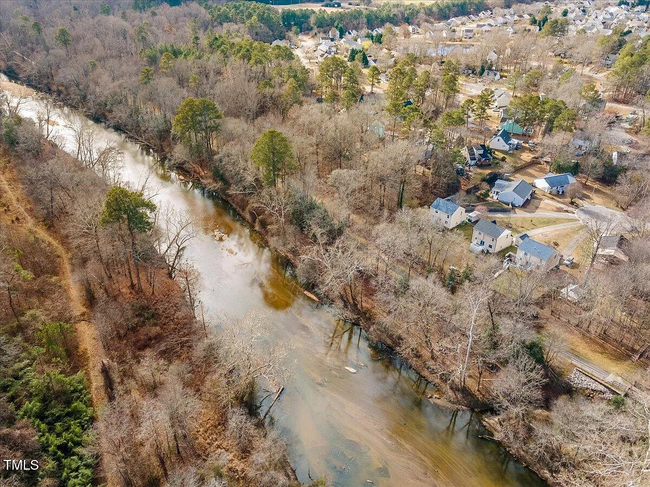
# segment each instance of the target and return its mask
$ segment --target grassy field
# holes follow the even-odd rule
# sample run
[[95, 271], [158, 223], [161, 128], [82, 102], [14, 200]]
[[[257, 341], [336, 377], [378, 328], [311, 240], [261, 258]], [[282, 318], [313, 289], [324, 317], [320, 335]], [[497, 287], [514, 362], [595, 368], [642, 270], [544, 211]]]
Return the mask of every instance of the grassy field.
[[569, 222], [569, 220], [560, 218], [548, 218], [544, 217], [536, 218], [515, 218], [501, 217], [496, 219], [497, 224], [510, 230], [513, 234], [517, 234], [536, 229]]
[[468, 242], [471, 242], [473, 230], [473, 226], [469, 223], [465, 223], [457, 227], [456, 228], [455, 230], [461, 232]]
[[557, 244], [557, 248], [561, 251], [565, 248], [582, 229], [581, 227], [574, 227], [566, 229], [539, 235], [535, 236], [535, 240], [547, 245], [556, 246], [553, 244]]

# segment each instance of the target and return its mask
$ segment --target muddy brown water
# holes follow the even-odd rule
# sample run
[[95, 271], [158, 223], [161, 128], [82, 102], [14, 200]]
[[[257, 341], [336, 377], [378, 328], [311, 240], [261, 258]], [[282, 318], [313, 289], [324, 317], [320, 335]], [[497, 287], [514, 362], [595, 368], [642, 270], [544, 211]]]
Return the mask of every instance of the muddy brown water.
[[[198, 269], [200, 276], [200, 298], [209, 321], [241, 318], [253, 313], [262, 316], [267, 339], [287, 348], [285, 391], [274, 408], [269, 421], [286, 443], [291, 461], [302, 483], [324, 475], [334, 486], [540, 486], [544, 484], [536, 475], [517, 462], [498, 444], [479, 437], [488, 434], [472, 411], [451, 411], [431, 403], [422, 393], [424, 385], [413, 372], [388, 353], [373, 346], [359, 329], [342, 324], [326, 308], [318, 306], [306, 296], [281, 263], [229, 206], [165, 172], [155, 160], [118, 133], [94, 124], [97, 131], [95, 143], [102, 147], [108, 142], [115, 144], [124, 152], [124, 166], [120, 173], [121, 181], [138, 187], [145, 183], [155, 202], [194, 216], [200, 228], [199, 234], [188, 246], [186, 257]], [[55, 135], [64, 150], [75, 153], [71, 124], [91, 122], [72, 110], [60, 108], [55, 111]], [[42, 104], [37, 97], [28, 97], [21, 106], [20, 115], [34, 119]], [[229, 236], [223, 242], [214, 237], [215, 229]]]

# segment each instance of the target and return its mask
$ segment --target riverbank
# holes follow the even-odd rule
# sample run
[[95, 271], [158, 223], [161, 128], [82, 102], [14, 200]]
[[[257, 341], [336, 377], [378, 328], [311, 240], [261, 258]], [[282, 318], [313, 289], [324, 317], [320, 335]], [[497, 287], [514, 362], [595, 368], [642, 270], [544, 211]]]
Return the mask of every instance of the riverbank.
[[[137, 483], [146, 478], [151, 482], [186, 482], [182, 479], [193, 469], [219, 469], [218, 478], [255, 484], [261, 476], [275, 476], [287, 485], [296, 485], [298, 480], [282, 446], [275, 444], [260, 419], [247, 413], [249, 403], [239, 404], [237, 387], [248, 387], [249, 380], [240, 376], [241, 386], [232, 386], [221, 370], [222, 364], [204, 348], [228, 353], [212, 334], [200, 328], [177, 281], [169, 278], [166, 261], [146, 235], [140, 235], [138, 246], [146, 254], [139, 266], [147, 267], [140, 284], [139, 269], [121, 258], [118, 227], [98, 223], [109, 184], [91, 169], [30, 129], [29, 119], [20, 121], [20, 140], [6, 159], [7, 147], [0, 142], [0, 164], [3, 168], [0, 185], [6, 211], [16, 213], [11, 223], [26, 226], [34, 239], [45, 242], [61, 264], [60, 286], [70, 295], [68, 321], [73, 324], [82, 368], [86, 370], [95, 415], [97, 438], [96, 449], [101, 463], [93, 475], [99, 482], [114, 485]], [[16, 307], [14, 314], [19, 326], [27, 319], [34, 322], [41, 314]], [[243, 367], [242, 358], [231, 353], [229, 366], [233, 372]], [[40, 179], [47, 176], [56, 182], [47, 194], [42, 191]], [[58, 316], [51, 310], [66, 306], [62, 301], [57, 306], [43, 305], [48, 318]], [[262, 457], [274, 459], [267, 465], [257, 465]], [[133, 278], [136, 274], [142, 290], [134, 289]], [[18, 204], [19, 200], [29, 201], [29, 210]], [[26, 254], [19, 259], [29, 262], [36, 258]], [[21, 88], [18, 92], [23, 96], [34, 95]], [[92, 469], [92, 460], [84, 461], [83, 466]], [[48, 202], [50, 197], [57, 203], [55, 208]], [[5, 118], [0, 120], [5, 126], [11, 122]], [[44, 292], [49, 287], [39, 280]], [[220, 451], [224, 454], [215, 459], [214, 454]]]
[[[500, 444], [511, 455], [551, 486], [560, 485], [554, 482], [552, 475], [545, 469], [532, 460], [523, 449], [515, 449], [507, 442], [503, 433], [503, 428], [497, 415], [489, 417], [482, 413], [493, 411], [484, 400], [468, 391], [461, 395], [436, 380], [436, 372], [431, 370], [430, 366], [420, 361], [408, 361], [396, 351], [395, 339], [385, 334], [379, 336], [375, 333], [374, 340], [379, 344], [397, 357], [426, 381], [422, 394], [429, 401], [439, 407], [453, 411], [461, 409], [469, 409], [479, 412], [479, 419], [481, 423], [489, 432], [489, 436], [483, 436], [484, 441], [494, 441]], [[267, 233], [256, 225], [258, 217], [249, 211], [249, 202], [242, 194], [232, 195], [214, 190], [208, 189], [213, 183], [212, 179], [204, 173], [188, 171], [184, 168], [176, 168], [179, 173], [183, 175], [183, 180], [197, 186], [224, 201], [236, 211], [239, 216], [259, 234], [264, 244], [288, 262], [295, 268], [300, 264], [299, 255], [269, 246]], [[376, 321], [367, 315], [356, 310], [354, 316], [353, 324], [363, 329], [370, 339]], [[426, 393], [428, 383], [438, 392]], [[336, 296], [323, 296], [331, 302], [336, 302]]]
[[[231, 205], [236, 212], [254, 228], [258, 220], [249, 208], [249, 203], [248, 199], [241, 195], [233, 195], [223, 191], [220, 196]], [[210, 174], [205, 172], [197, 172], [193, 173], [186, 173], [186, 179], [192, 179], [195, 183], [207, 188], [214, 187]], [[366, 330], [372, 330], [373, 326], [373, 322], [365, 315], [358, 315], [358, 323]], [[296, 267], [299, 263], [299, 257], [295, 254], [285, 253], [277, 249], [275, 250], [282, 255]], [[439, 405], [444, 405], [448, 407], [452, 404], [445, 401], [436, 401], [434, 396], [428, 399]], [[394, 348], [394, 344], [386, 337], [382, 342]], [[264, 228], [258, 228], [261, 232], [262, 237], [266, 239], [267, 235], [263, 232]], [[425, 372], [420, 375], [425, 375], [426, 370], [423, 366], [419, 372]], [[416, 366], [416, 370], [418, 369], [417, 364], [410, 364]], [[431, 375], [430, 371], [427, 375]], [[454, 396], [447, 396], [453, 398]]]

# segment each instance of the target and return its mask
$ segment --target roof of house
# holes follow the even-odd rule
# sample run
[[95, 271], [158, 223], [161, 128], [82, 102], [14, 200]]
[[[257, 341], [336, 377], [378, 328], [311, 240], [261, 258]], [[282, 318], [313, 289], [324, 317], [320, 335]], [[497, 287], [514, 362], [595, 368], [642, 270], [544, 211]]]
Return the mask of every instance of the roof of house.
[[496, 238], [500, 237], [503, 233], [507, 231], [507, 230], [499, 226], [494, 223], [484, 219], [480, 219], [477, 223], [474, 228], [479, 231], [483, 233], [492, 237]]
[[625, 248], [627, 241], [627, 239], [621, 235], [606, 235], [601, 238], [597, 254], [604, 257], [613, 257], [622, 261], [628, 261], [629, 259], [625, 252]]
[[601, 249], [615, 249], [621, 247], [625, 240], [621, 235], [603, 235], [600, 241], [600, 245], [599, 245]]
[[493, 139], [497, 137], [501, 137], [505, 143], [509, 143], [511, 140], [511, 138], [509, 134], [504, 129], [500, 129], [493, 137]]
[[551, 247], [538, 242], [530, 238], [525, 238], [519, 245], [519, 249], [523, 251], [544, 261], [546, 261], [552, 257], [556, 251]]
[[552, 173], [547, 174], [549, 175], [539, 179], [543, 179], [547, 183], [549, 187], [553, 188], [555, 187], [566, 186], [577, 181], [575, 179], [570, 173], [566, 173], [555, 175]]
[[523, 128], [516, 122], [512, 119], [508, 119], [504, 120], [502, 118], [502, 123], [499, 128], [508, 132], [516, 132], [520, 133], [523, 132]]
[[526, 199], [530, 195], [534, 188], [529, 183], [522, 179], [514, 181], [507, 181], [499, 179], [494, 183], [493, 191], [497, 191], [501, 193], [506, 192], [513, 192], [522, 199]]
[[472, 147], [477, 155], [483, 158], [490, 158], [491, 160], [491, 156], [486, 145], [482, 144], [478, 145]]
[[459, 205], [455, 204], [454, 202], [447, 199], [438, 198], [431, 204], [431, 208], [442, 212], [449, 215], [453, 215], [458, 209]]
[[466, 152], [467, 152], [467, 156], [471, 159], [487, 159], [491, 160], [492, 158], [486, 146], [482, 144], [478, 145], [464, 147]]

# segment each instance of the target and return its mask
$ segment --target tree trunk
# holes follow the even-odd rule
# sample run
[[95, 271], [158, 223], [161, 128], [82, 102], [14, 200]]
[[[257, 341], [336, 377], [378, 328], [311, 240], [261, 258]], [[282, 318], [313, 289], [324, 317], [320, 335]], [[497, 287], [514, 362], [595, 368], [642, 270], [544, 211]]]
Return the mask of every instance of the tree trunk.
[[131, 254], [136, 276], [137, 288], [137, 292], [142, 292], [142, 285], [141, 281], [140, 272], [137, 260], [137, 247], [135, 233], [132, 231], [130, 231], [131, 241]]
[[14, 305], [13, 296], [11, 292], [10, 284], [9, 286], [8, 284], [7, 290], [9, 305], [15, 318], [17, 323], [20, 325], [21, 323]]

